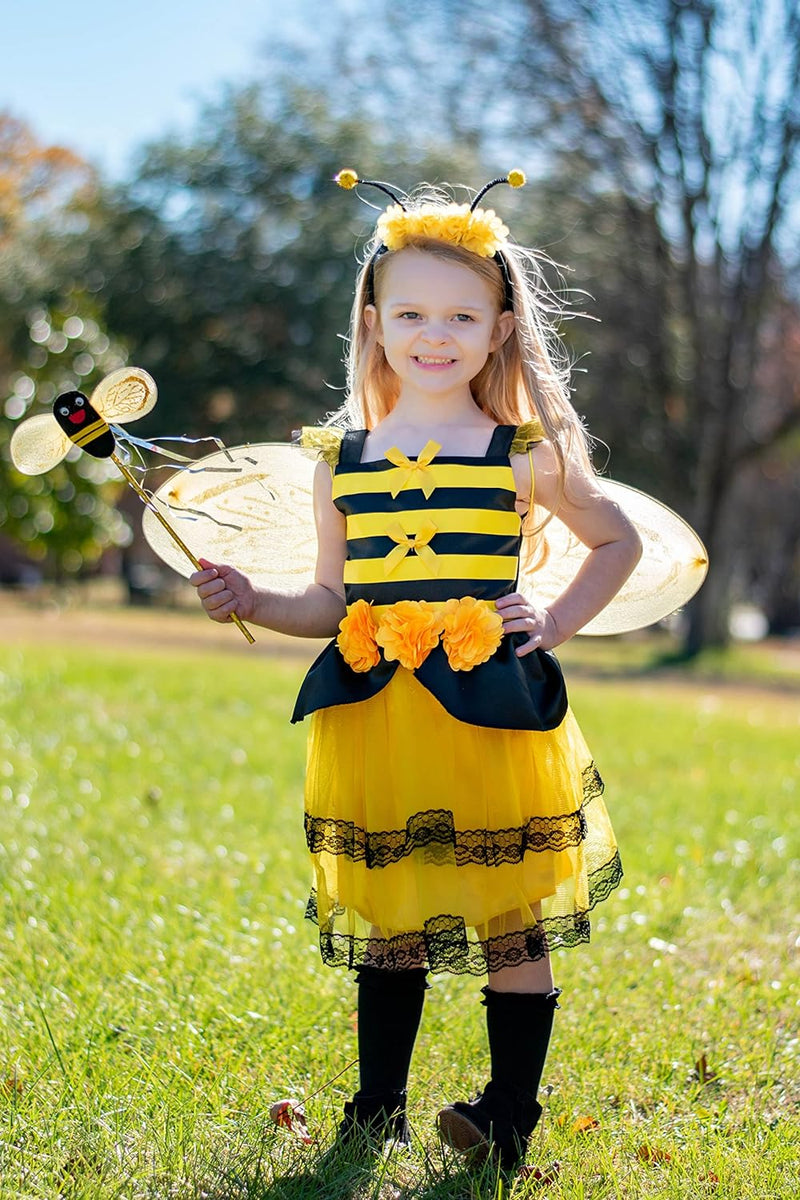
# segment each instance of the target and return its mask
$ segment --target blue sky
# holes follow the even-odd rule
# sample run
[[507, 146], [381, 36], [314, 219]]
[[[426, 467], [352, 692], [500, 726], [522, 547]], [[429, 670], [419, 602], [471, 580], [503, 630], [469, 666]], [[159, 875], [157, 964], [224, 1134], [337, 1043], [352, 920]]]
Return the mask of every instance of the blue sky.
[[279, 0], [134, 0], [130, 5], [109, 0], [0, 0], [0, 44], [3, 50], [0, 77], [0, 107], [27, 121], [42, 142], [69, 146], [113, 176], [124, 177], [133, 149], [171, 129], [189, 127], [203, 100], [214, 98], [222, 82], [243, 82], [254, 77], [276, 24], [285, 20], [287, 5]]

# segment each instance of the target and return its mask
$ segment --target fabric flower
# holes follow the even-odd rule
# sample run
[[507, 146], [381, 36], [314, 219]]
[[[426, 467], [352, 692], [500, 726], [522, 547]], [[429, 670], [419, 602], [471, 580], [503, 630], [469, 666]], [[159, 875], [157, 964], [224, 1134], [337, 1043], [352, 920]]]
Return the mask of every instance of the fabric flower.
[[442, 644], [452, 669], [468, 671], [485, 662], [493, 655], [501, 642], [503, 625], [501, 615], [485, 602], [471, 597], [447, 600], [442, 615]]
[[425, 601], [398, 601], [382, 615], [376, 637], [377, 644], [383, 648], [385, 657], [389, 661], [397, 661], [408, 670], [416, 670], [438, 643], [441, 626], [441, 616], [437, 607]]
[[467, 204], [438, 205], [427, 203], [414, 210], [406, 211], [398, 205], [389, 206], [378, 220], [377, 233], [389, 251], [399, 250], [415, 238], [426, 237], [462, 246], [469, 251], [483, 257], [492, 257], [505, 242], [509, 231], [494, 211], [478, 208], [471, 212]]
[[353, 604], [339, 625], [339, 634], [336, 640], [339, 649], [345, 661], [354, 672], [366, 672], [380, 663], [380, 654], [376, 640], [377, 624], [370, 605], [366, 600], [360, 599]]

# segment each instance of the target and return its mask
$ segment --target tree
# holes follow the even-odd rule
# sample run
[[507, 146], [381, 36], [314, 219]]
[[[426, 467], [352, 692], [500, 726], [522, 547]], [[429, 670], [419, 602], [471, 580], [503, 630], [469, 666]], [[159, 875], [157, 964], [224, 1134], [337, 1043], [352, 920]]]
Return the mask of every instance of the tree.
[[[693, 520], [708, 546], [712, 567], [707, 583], [691, 607], [686, 649], [692, 655], [705, 644], [723, 642], [727, 635], [727, 598], [735, 562], [734, 521], [737, 479], [746, 466], [776, 446], [800, 424], [797, 392], [786, 393], [780, 406], [762, 392], [759, 378], [776, 308], [786, 294], [786, 271], [794, 252], [798, 213], [793, 203], [800, 164], [800, 11], [792, 0], [655, 0], [634, 4], [626, 0], [577, 1], [556, 6], [527, 0], [528, 30], [547, 41], [574, 94], [564, 105], [564, 127], [580, 131], [586, 162], [594, 167], [595, 188], [610, 180], [637, 208], [653, 211], [658, 237], [655, 262], [667, 268], [662, 320], [672, 352], [671, 407], [684, 415], [684, 452], [693, 499]], [[754, 419], [753, 412], [769, 413], [769, 420]]]
[[10, 463], [9, 443], [16, 423], [35, 410], [45, 411], [58, 392], [77, 386], [85, 388], [125, 361], [123, 349], [104, 333], [102, 307], [96, 297], [73, 281], [64, 251], [63, 230], [79, 232], [85, 210], [95, 194], [96, 182], [92, 169], [66, 149], [42, 146], [23, 122], [0, 113], [0, 395], [4, 396], [4, 419], [0, 424], [0, 528], [57, 577], [76, 573], [88, 563], [94, 562], [108, 545], [123, 543], [130, 531], [112, 505], [119, 487], [109, 484], [105, 466], [77, 452], [45, 475], [31, 477], [19, 474]]

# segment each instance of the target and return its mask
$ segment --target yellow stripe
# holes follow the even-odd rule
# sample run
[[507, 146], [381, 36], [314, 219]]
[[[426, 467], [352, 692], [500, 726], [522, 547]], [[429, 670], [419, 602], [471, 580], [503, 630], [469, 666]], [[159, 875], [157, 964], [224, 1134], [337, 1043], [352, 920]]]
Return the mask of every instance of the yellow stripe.
[[[489, 467], [481, 464], [482, 460], [478, 460], [478, 464], [449, 464], [433, 463], [428, 471], [432, 473], [436, 487], [498, 489], [517, 492], [513, 472], [511, 466]], [[333, 498], [354, 493], [384, 493], [388, 495], [394, 488], [399, 488], [409, 475], [406, 468], [391, 467], [381, 471], [367, 472], [337, 473], [333, 481]]]
[[[437, 579], [475, 580], [512, 580], [516, 577], [518, 562], [517, 557], [484, 555], [436, 555]], [[349, 560], [344, 563], [344, 584], [356, 584], [385, 583], [387, 579], [384, 570], [384, 558]], [[392, 572], [391, 583], [430, 580], [430, 572], [417, 556], [407, 556]]]
[[438, 510], [427, 508], [389, 513], [378, 512], [348, 515], [346, 519], [346, 531], [348, 539], [377, 536], [387, 536], [387, 525], [397, 520], [406, 531], [416, 531], [423, 522], [430, 521], [436, 526], [436, 533], [492, 534], [516, 536], [520, 533], [521, 523], [519, 515], [514, 511], [505, 512], [471, 508]]
[[99, 419], [88, 426], [72, 437], [71, 439], [76, 445], [81, 446], [103, 433], [107, 427], [106, 423], [103, 419]]

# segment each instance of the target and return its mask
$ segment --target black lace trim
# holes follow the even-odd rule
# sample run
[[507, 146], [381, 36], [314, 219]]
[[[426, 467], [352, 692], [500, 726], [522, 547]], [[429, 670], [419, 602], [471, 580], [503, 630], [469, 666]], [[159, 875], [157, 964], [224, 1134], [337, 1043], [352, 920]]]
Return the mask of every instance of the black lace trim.
[[520, 863], [528, 852], [559, 851], [579, 844], [586, 838], [587, 824], [584, 809], [589, 802], [603, 793], [603, 782], [593, 762], [583, 772], [583, 801], [580, 808], [570, 813], [549, 817], [533, 816], [522, 826], [496, 830], [456, 830], [452, 811], [445, 809], [422, 811], [410, 816], [404, 829], [369, 831], [349, 821], [305, 815], [304, 822], [307, 847], [312, 854], [325, 852], [365, 862], [368, 868], [384, 867], [417, 852], [422, 852], [424, 863], [437, 864], [454, 861], [457, 866], [473, 865], [494, 866]]
[[315, 890], [310, 894], [305, 917], [318, 925], [321, 956], [326, 965], [350, 968], [368, 964], [391, 970], [403, 970], [427, 965], [431, 971], [478, 975], [540, 959], [553, 949], [570, 948], [590, 940], [590, 924], [588, 913], [617, 887], [623, 874], [619, 853], [615, 853], [611, 860], [588, 876], [589, 904], [584, 911], [545, 919], [536, 927], [479, 941], [469, 937], [463, 918], [455, 915], [443, 914], [427, 920], [423, 931], [398, 935], [387, 939], [354, 936], [337, 932], [333, 927], [335, 918], [346, 914], [343, 908], [334, 909], [326, 923], [320, 927]]

